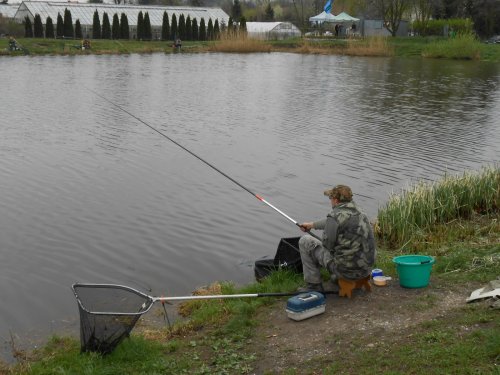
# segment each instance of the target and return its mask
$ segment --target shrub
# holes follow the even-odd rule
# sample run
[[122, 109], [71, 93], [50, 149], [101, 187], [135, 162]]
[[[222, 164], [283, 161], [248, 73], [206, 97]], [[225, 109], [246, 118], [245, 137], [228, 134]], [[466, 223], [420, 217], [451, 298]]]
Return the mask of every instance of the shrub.
[[112, 29], [112, 39], [120, 39], [121, 37], [121, 32], [119, 19], [117, 14], [116, 12], [113, 16]]
[[137, 40], [142, 40], [144, 37], [144, 17], [142, 11], [140, 11], [138, 15], [137, 26]]
[[162, 26], [161, 40], [169, 40], [170, 38], [170, 28], [168, 15], [166, 11], [165, 11], [163, 15]]
[[144, 37], [145, 40], [152, 40], [152, 31], [149, 14], [148, 12], [145, 12], [143, 23], [143, 27]]
[[440, 19], [430, 20], [426, 22], [416, 21], [412, 22], [412, 27], [415, 32], [422, 36], [427, 36], [431, 35], [438, 36], [443, 36], [446, 29], [450, 32], [453, 32], [458, 34], [471, 33], [473, 32], [473, 24], [472, 20], [468, 19], [463, 19]]
[[93, 23], [92, 34], [94, 39], [100, 39], [101, 37], [101, 27], [99, 14], [97, 10], [98, 9], [96, 9], [93, 16]]
[[43, 26], [41, 18], [39, 14], [36, 14], [34, 18], [34, 37], [37, 38], [43, 38], [44, 36]]
[[110, 23], [109, 18], [106, 12], [104, 12], [103, 15], [102, 27], [101, 34], [102, 39], [111, 39], [111, 27]]
[[62, 16], [61, 16], [59, 12], [57, 18], [56, 31], [56, 35], [59, 39], [60, 38], [64, 36], [64, 24]]
[[25, 33], [25, 37], [29, 38], [33, 37], [33, 30], [31, 21], [29, 17], [27, 15], [24, 20]]
[[53, 22], [50, 16], [46, 18], [45, 33], [45, 37], [48, 38], [54, 38], [55, 36], [54, 31], [54, 27]]
[[172, 17], [170, 34], [172, 39], [176, 39], [178, 36], [177, 19], [175, 14], [173, 14]]
[[128, 18], [126, 14], [124, 13], [122, 13], [120, 19], [120, 37], [123, 39], [127, 39], [127, 41], [130, 37], [129, 29]]
[[393, 194], [386, 205], [378, 211], [377, 232], [378, 236], [393, 246], [400, 246], [424, 236], [435, 224], [445, 224], [458, 218], [470, 218], [475, 212], [480, 213], [497, 212], [500, 204], [500, 169], [496, 167], [485, 168], [479, 173], [464, 172], [463, 175], [451, 176], [445, 175], [442, 180], [429, 184], [421, 182], [404, 190], [400, 195]]
[[460, 34], [456, 37], [445, 40], [436, 41], [427, 45], [422, 52], [422, 57], [455, 59], [472, 60], [479, 60], [480, 58], [482, 45], [472, 34], [468, 33], [469, 34]]
[[81, 24], [78, 18], [75, 23], [75, 38], [80, 39], [84, 38], [83, 37], [82, 31]]
[[64, 19], [63, 23], [64, 25], [63, 29], [64, 29], [63, 33], [65, 37], [73, 38], [74, 36], [74, 30], [72, 20], [71, 12], [66, 8], [65, 7], [64, 15]]

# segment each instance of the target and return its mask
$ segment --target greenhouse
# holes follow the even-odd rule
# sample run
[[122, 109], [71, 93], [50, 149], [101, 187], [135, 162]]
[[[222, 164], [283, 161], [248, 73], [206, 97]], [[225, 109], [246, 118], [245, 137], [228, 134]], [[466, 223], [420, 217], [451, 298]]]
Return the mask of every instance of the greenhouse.
[[247, 22], [246, 24], [248, 35], [249, 37], [259, 39], [283, 39], [293, 37], [301, 36], [301, 32], [296, 26], [289, 22]]
[[152, 30], [153, 39], [160, 39], [164, 12], [167, 12], [170, 23], [174, 14], [175, 14], [178, 21], [182, 13], [186, 18], [189, 16], [191, 20], [196, 19], [199, 23], [202, 17], [207, 25], [210, 18], [214, 24], [217, 19], [220, 25], [228, 25], [229, 16], [220, 8], [197, 7], [181, 6], [151, 6], [75, 3], [52, 2], [36, 1], [26, 1], [21, 3], [14, 17], [18, 22], [23, 22], [27, 15], [33, 21], [36, 14], [40, 15], [44, 27], [48, 16], [50, 16], [55, 25], [59, 13], [63, 17], [66, 8], [71, 12], [73, 23], [79, 20], [82, 28], [82, 33], [84, 38], [92, 38], [92, 29], [94, 12], [97, 10], [101, 21], [105, 12], [111, 20], [115, 13], [120, 17], [123, 12], [128, 19], [131, 39], [135, 38], [137, 30], [137, 23], [139, 12], [148, 12]]

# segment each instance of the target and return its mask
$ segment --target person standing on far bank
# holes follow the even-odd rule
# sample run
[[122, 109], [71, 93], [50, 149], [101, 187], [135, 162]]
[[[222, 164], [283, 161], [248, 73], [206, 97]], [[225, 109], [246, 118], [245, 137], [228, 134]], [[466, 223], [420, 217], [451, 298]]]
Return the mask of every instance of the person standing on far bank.
[[338, 290], [338, 278], [356, 280], [369, 276], [375, 262], [376, 250], [374, 235], [372, 228], [366, 215], [360, 211], [352, 199], [352, 191], [347, 185], [337, 185], [331, 189], [327, 190], [323, 193], [331, 199], [332, 210], [325, 219], [312, 222], [306, 222], [300, 225], [301, 230], [305, 232], [314, 229], [323, 230], [322, 242], [307, 233], [299, 239], [299, 248], [303, 265], [303, 271], [306, 288], [299, 288], [300, 292], [313, 291], [323, 292], [324, 288], [322, 284], [320, 270], [324, 266], [330, 274], [335, 290]]

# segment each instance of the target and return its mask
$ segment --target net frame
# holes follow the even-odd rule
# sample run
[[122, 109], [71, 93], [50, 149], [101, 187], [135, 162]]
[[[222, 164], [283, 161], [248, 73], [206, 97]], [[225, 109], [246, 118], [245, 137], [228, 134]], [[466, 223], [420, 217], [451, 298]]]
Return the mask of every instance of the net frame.
[[[149, 311], [153, 305], [156, 299], [135, 289], [121, 285], [111, 284], [94, 284], [76, 283], [71, 286], [77, 300], [80, 318], [80, 334], [81, 352], [97, 352], [104, 355], [112, 352], [116, 347], [120, 343], [126, 338], [130, 336], [130, 333], [141, 316]], [[135, 311], [123, 311], [119, 306], [125, 302], [136, 304]], [[105, 305], [112, 305], [116, 302], [116, 308], [106, 311]], [[103, 297], [114, 298], [118, 301], [110, 301]], [[138, 301], [126, 301], [127, 296], [131, 299], [135, 299]], [[93, 292], [97, 295], [92, 297]], [[91, 300], [95, 297], [96, 302]], [[102, 306], [96, 309], [100, 305]]]

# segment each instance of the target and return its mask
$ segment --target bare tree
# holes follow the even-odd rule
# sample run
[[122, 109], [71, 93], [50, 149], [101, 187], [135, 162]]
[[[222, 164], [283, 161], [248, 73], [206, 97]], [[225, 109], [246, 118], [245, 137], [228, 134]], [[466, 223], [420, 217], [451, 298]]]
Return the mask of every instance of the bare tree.
[[409, 9], [411, 5], [410, 0], [372, 0], [372, 5], [376, 8], [378, 12], [383, 18], [384, 23], [384, 27], [390, 32], [392, 36], [396, 36], [398, 30], [402, 19]]

